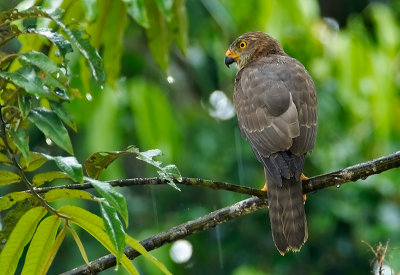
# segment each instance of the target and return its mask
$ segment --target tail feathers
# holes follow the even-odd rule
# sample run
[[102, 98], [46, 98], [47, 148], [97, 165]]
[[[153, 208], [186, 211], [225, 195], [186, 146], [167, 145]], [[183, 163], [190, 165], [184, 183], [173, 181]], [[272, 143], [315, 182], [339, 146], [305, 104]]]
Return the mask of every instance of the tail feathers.
[[294, 177], [287, 179], [282, 176], [282, 185], [280, 186], [270, 181], [273, 180], [266, 172], [267, 180], [269, 207], [269, 213], [273, 238], [275, 244], [279, 252], [283, 255], [289, 250], [298, 251], [308, 238], [307, 225], [302, 194], [302, 189], [301, 180]]

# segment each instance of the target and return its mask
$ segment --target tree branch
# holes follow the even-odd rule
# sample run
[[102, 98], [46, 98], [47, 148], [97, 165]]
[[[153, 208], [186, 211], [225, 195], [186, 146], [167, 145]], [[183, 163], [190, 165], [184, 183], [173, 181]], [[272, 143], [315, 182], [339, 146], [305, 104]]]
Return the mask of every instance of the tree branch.
[[[267, 201], [265, 198], [265, 192], [261, 191], [264, 198], [252, 197], [215, 211], [196, 219], [174, 227], [144, 240], [140, 243], [149, 251], [174, 241], [225, 222], [238, 217], [249, 214], [258, 210], [267, 205]], [[335, 186], [360, 179], [365, 179], [369, 176], [375, 174], [400, 166], [400, 151], [386, 156], [323, 175], [313, 177], [303, 182], [303, 192], [307, 193], [333, 186]], [[64, 275], [96, 273], [116, 265], [115, 257], [110, 254], [90, 262], [91, 267], [84, 265], [63, 273]], [[232, 191], [236, 191], [230, 184], [205, 180], [185, 178], [182, 183], [186, 185], [201, 185], [216, 189], [223, 189]], [[142, 184], [165, 184], [163, 180], [152, 178], [154, 179], [137, 179], [113, 181], [113, 185], [124, 186]], [[125, 253], [131, 260], [140, 255], [137, 251], [130, 247], [126, 247]], [[240, 190], [255, 191], [251, 187]]]

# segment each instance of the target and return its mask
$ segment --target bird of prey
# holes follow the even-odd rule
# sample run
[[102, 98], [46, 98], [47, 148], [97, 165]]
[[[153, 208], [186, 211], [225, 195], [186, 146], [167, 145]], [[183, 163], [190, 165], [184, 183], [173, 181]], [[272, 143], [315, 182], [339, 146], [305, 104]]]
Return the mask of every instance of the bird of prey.
[[283, 255], [290, 250], [298, 252], [308, 237], [307, 223], [305, 214], [302, 187], [304, 156], [313, 149], [315, 143], [317, 130], [317, 100], [315, 87], [312, 79], [302, 64], [297, 60], [287, 55], [278, 41], [268, 35], [261, 32], [248, 32], [237, 38], [229, 47], [225, 56], [225, 63], [228, 67], [235, 62], [238, 68], [235, 80], [233, 100], [238, 120], [239, 127], [243, 137], [249, 141], [256, 157], [264, 166], [267, 193], [272, 236], [278, 251]]

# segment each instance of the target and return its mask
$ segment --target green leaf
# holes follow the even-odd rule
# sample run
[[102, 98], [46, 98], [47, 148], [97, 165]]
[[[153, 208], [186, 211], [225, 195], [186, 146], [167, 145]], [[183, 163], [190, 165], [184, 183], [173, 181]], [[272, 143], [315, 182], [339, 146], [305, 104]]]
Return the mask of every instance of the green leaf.
[[57, 96], [49, 90], [49, 88], [45, 86], [43, 80], [37, 76], [33, 69], [26, 67], [24, 67], [19, 70], [12, 72], [0, 71], [0, 78], [2, 78], [25, 90], [28, 93], [41, 98], [46, 98], [52, 100], [58, 100]]
[[52, 140], [60, 147], [69, 153], [73, 155], [73, 150], [71, 142], [68, 133], [66, 129], [58, 117], [54, 112], [47, 109], [43, 107], [37, 107], [39, 108], [32, 109], [29, 115], [28, 114], [28, 119], [34, 124], [48, 137]]
[[70, 177], [66, 174], [66, 173], [58, 171], [50, 171], [52, 172], [47, 172], [35, 174], [32, 180], [32, 183], [37, 187], [42, 185], [47, 182], [50, 182], [56, 179], [62, 179]]
[[8, 156], [2, 153], [0, 153], [0, 163], [8, 164], [12, 164], [11, 160], [8, 158]]
[[124, 44], [123, 46], [124, 38], [124, 33], [127, 21], [126, 8], [124, 4], [119, 1], [112, 1], [109, 9], [105, 17], [106, 19], [105, 25], [99, 26], [101, 29], [103, 48], [102, 56], [104, 60], [104, 68], [107, 76], [107, 80], [113, 88], [115, 86], [115, 82], [120, 76], [121, 58], [124, 51]]
[[13, 139], [15, 145], [19, 150], [22, 154], [25, 159], [29, 162], [30, 161], [29, 144], [29, 138], [26, 134], [25, 130], [19, 128], [17, 132], [9, 132], [10, 135]]
[[44, 28], [35, 29], [33, 28], [29, 28], [24, 31], [26, 33], [32, 33], [40, 35], [45, 37], [51, 41], [52, 43], [56, 45], [60, 52], [63, 57], [68, 53], [73, 52], [73, 49], [71, 43], [67, 40], [60, 34], [56, 32], [55, 33], [52, 29]]
[[158, 168], [160, 168], [161, 163], [162, 165], [161, 161], [157, 161], [153, 159], [154, 157], [158, 156], [162, 156], [162, 151], [158, 149], [152, 149], [147, 151], [141, 152], [139, 152], [137, 158], [154, 166]]
[[172, 14], [173, 0], [157, 0], [155, 1], [159, 9], [168, 21], [171, 20]]
[[144, 1], [145, 5], [148, 16], [149, 22], [150, 27], [146, 30], [146, 34], [151, 51], [154, 58], [156, 62], [162, 70], [166, 72], [169, 62], [169, 55], [170, 43], [171, 41], [168, 32], [168, 28], [167, 23], [165, 19], [154, 1]]
[[26, 256], [24, 266], [21, 274], [39, 274], [43, 267], [54, 243], [58, 228], [59, 228], [61, 221], [59, 217], [55, 215], [53, 215], [44, 219], [39, 225], [33, 237]]
[[33, 171], [41, 167], [47, 160], [43, 155], [43, 154], [35, 152], [30, 152], [29, 155], [29, 162], [27, 162], [25, 157], [23, 155], [20, 159], [19, 163], [23, 170], [29, 172]]
[[[74, 206], [68, 205], [60, 208], [59, 210], [60, 212], [69, 216], [71, 222], [76, 224], [82, 228], [95, 238], [108, 250], [113, 254], [116, 255], [117, 253], [110, 239], [105, 231], [104, 224], [103, 220], [99, 217], [81, 208]], [[127, 269], [130, 274], [139, 274], [133, 266], [131, 261], [123, 253], [121, 260], [121, 264]]]
[[116, 211], [107, 201], [103, 200], [100, 204], [101, 211], [106, 231], [114, 247], [117, 252], [116, 259], [117, 257], [117, 266], [122, 256], [125, 246], [125, 234], [124, 229]]
[[65, 237], [67, 229], [67, 224], [66, 222], [63, 228], [58, 235], [55, 240], [47, 256], [40, 272], [40, 274], [47, 274], [49, 268], [55, 257], [55, 256]]
[[168, 181], [168, 184], [177, 190], [180, 191], [180, 190], [176, 185], [174, 182], [174, 178], [181, 182], [182, 178], [181, 175], [178, 169], [175, 165], [171, 164], [164, 167], [161, 166], [162, 163], [153, 159], [154, 157], [162, 155], [162, 151], [158, 149], [154, 149], [143, 152], [139, 152], [137, 158], [148, 163], [152, 165], [158, 169], [157, 171], [160, 177]]
[[20, 176], [14, 173], [7, 171], [0, 171], [0, 186], [6, 185], [18, 182], [20, 182]]
[[157, 267], [165, 274], [171, 274], [165, 266], [164, 264], [159, 261], [148, 252], [139, 242], [128, 235], [126, 233], [125, 238], [125, 240], [126, 244], [130, 246], [140, 253], [140, 254], [148, 260], [150, 261]]
[[52, 109], [58, 116], [63, 122], [76, 132], [77, 132], [77, 127], [75, 121], [72, 120], [68, 113], [63, 107], [60, 103], [54, 102], [50, 102], [50, 105]]
[[83, 183], [83, 176], [82, 165], [78, 162], [76, 158], [71, 156], [69, 157], [62, 157], [60, 156], [54, 157], [47, 155], [43, 154], [43, 156], [49, 160], [51, 160], [55, 161], [56, 165], [64, 172], [73, 180], [80, 183]]
[[82, 6], [84, 10], [84, 13], [86, 21], [90, 21], [88, 22], [95, 20], [96, 16], [97, 16], [98, 10], [97, 1], [95, 0], [83, 0], [82, 2]]
[[49, 191], [45, 193], [44, 197], [45, 197], [46, 201], [50, 202], [55, 201], [61, 199], [84, 199], [88, 200], [95, 201], [96, 199], [93, 195], [88, 192], [81, 190], [77, 190], [61, 188], [62, 189], [54, 189]]
[[11, 192], [13, 193], [8, 193], [8, 194], [2, 197], [0, 197], [0, 211], [6, 210], [14, 205], [18, 202], [32, 197], [32, 194], [24, 192]]
[[128, 211], [126, 201], [123, 195], [116, 191], [116, 189], [112, 187], [109, 183], [96, 180], [86, 177], [85, 176], [85, 181], [86, 181], [92, 185], [101, 196], [105, 198], [108, 203], [120, 214], [124, 221], [126, 225], [127, 227], [128, 225]]
[[123, 0], [123, 1], [127, 6], [128, 14], [140, 25], [145, 28], [149, 28], [149, 20], [147, 14], [146, 9], [144, 5], [143, 0]]
[[84, 38], [84, 32], [77, 30], [71, 30], [63, 29], [67, 34], [71, 40], [77, 47], [89, 65], [93, 77], [100, 85], [104, 84], [105, 80], [105, 73], [103, 63], [101, 58], [99, 54], [94, 47], [90, 44], [90, 40], [88, 38]]
[[187, 13], [185, 5], [185, 0], [175, 0], [173, 6], [173, 14], [172, 18], [169, 23], [169, 25], [170, 33], [174, 34], [174, 39], [176, 40], [177, 44], [181, 51], [185, 54], [186, 52], [187, 47], [188, 43], [188, 30]]
[[104, 84], [105, 78], [105, 73], [102, 60], [96, 49], [90, 44], [90, 38], [84, 38], [85, 32], [76, 29], [70, 30], [61, 20], [62, 10], [58, 9], [50, 15], [42, 11], [43, 16], [45, 16], [53, 20], [64, 32], [71, 42], [75, 45], [86, 60], [91, 70], [92, 74], [94, 78], [100, 85]]
[[106, 168], [115, 160], [119, 157], [126, 154], [136, 154], [140, 151], [135, 147], [133, 146], [129, 146], [126, 150], [122, 151], [100, 152], [95, 153], [90, 156], [85, 162], [84, 164], [85, 170], [88, 176], [97, 179], [102, 171]]
[[0, 262], [1, 270], [2, 274], [14, 274], [23, 251], [25, 246], [31, 239], [35, 231], [38, 224], [42, 218], [46, 215], [47, 211], [44, 207], [35, 207], [26, 212], [19, 220], [9, 237], [0, 255]]
[[31, 52], [26, 52], [21, 54], [19, 58], [20, 62], [24, 65], [29, 64], [34, 65], [44, 72], [52, 76], [58, 81], [59, 81], [60, 85], [64, 86], [68, 79], [67, 77], [61, 69], [46, 55], [40, 52], [34, 51], [29, 51]]

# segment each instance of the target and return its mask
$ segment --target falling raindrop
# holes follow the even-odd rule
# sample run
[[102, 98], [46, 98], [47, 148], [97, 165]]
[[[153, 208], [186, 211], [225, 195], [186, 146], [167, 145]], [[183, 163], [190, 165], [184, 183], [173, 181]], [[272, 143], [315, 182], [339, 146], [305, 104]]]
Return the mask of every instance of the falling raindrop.
[[50, 138], [46, 138], [46, 142], [50, 147], [53, 143], [52, 140]]
[[88, 101], [92, 101], [92, 95], [89, 93], [86, 94], [86, 98]]
[[168, 76], [167, 77], [167, 81], [169, 84], [173, 84], [175, 81], [174, 77], [170, 75]]
[[103, 90], [104, 88], [103, 84], [102, 86], [101, 84], [100, 89]]
[[171, 247], [169, 253], [172, 260], [176, 263], [181, 263], [179, 264], [185, 263], [190, 260], [191, 256], [192, 256], [193, 250], [192, 244], [189, 241], [185, 240], [179, 240], [175, 242], [174, 242]]
[[339, 188], [342, 186], [339, 184], [337, 184], [336, 187]]
[[56, 76], [57, 80], [60, 76], [60, 73], [57, 73]]
[[221, 239], [220, 235], [219, 226], [217, 226], [215, 227], [216, 233], [217, 244], [218, 250], [218, 256], [220, 269], [223, 269], [224, 265], [224, 261], [223, 256], [221, 245]]

